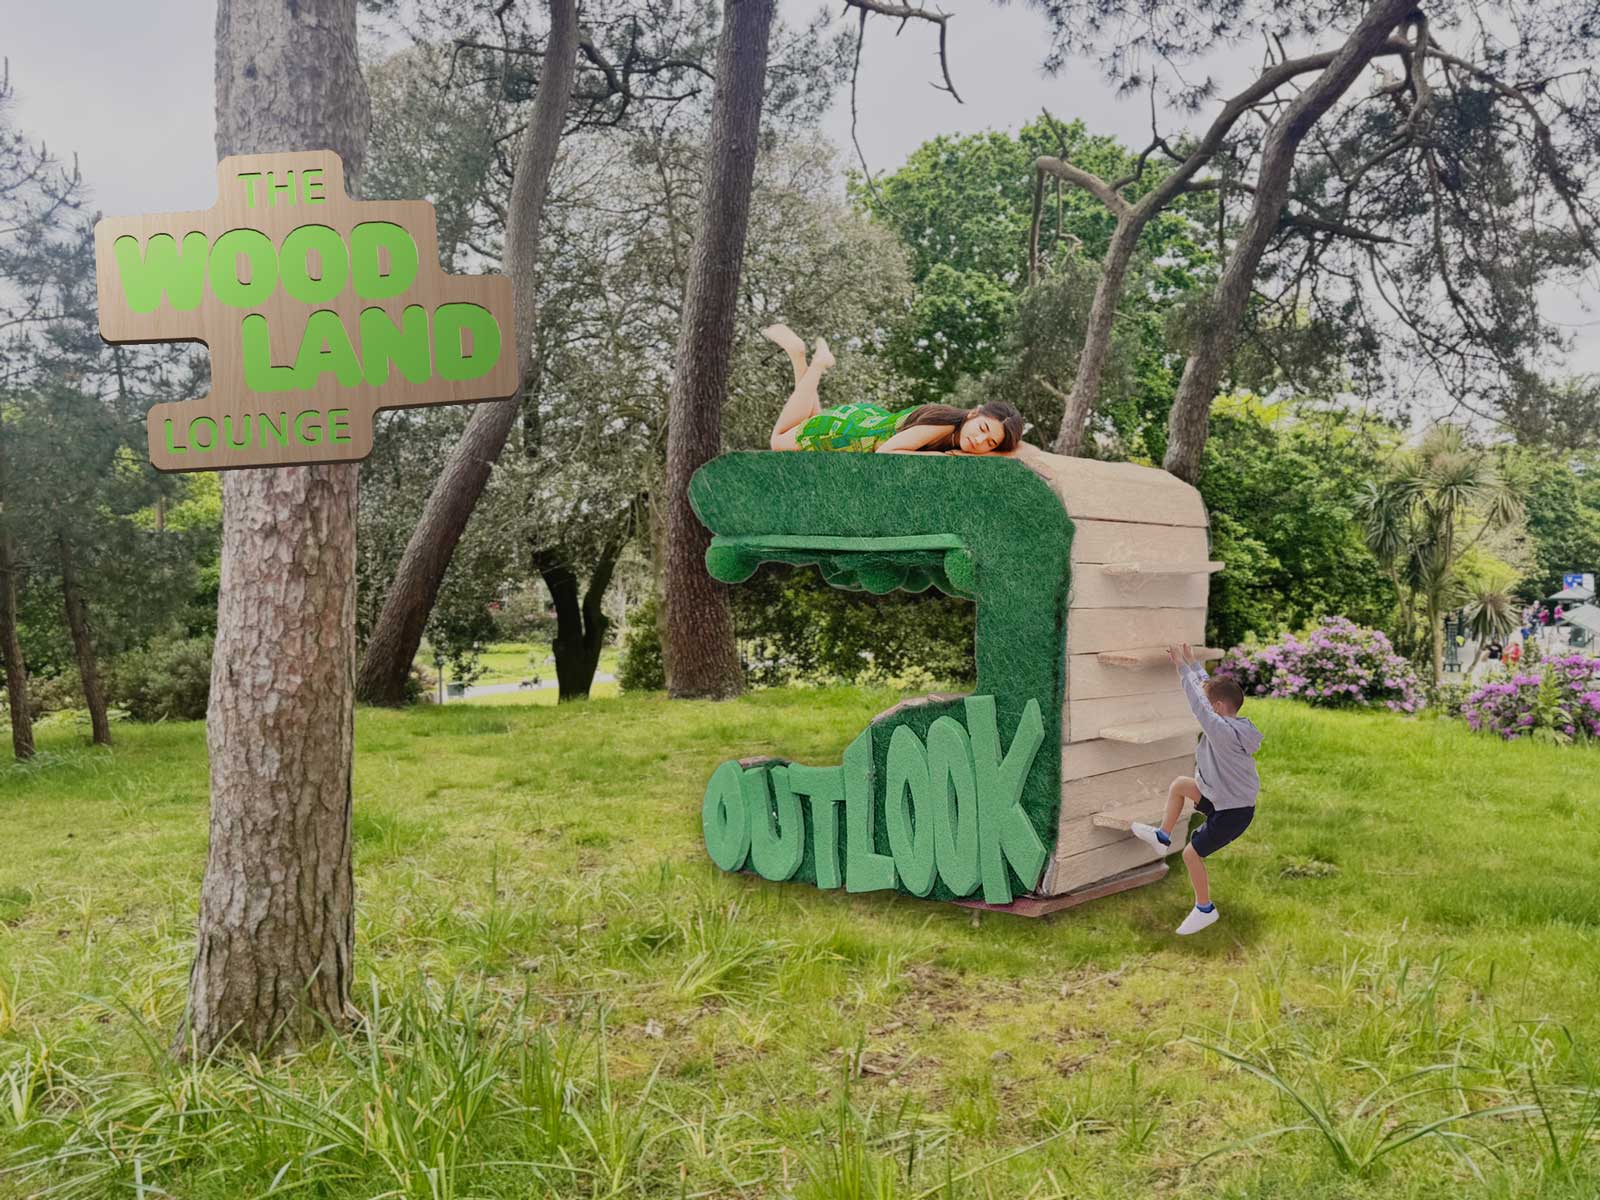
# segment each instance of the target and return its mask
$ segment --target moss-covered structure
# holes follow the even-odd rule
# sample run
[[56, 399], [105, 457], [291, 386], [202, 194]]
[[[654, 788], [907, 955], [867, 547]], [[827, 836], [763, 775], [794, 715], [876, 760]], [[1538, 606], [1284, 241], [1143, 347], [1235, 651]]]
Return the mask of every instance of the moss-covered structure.
[[[1160, 866], [1122, 846], [1099, 867], [1086, 860], [1063, 869], [1062, 832], [1072, 833], [1070, 859], [1094, 853], [1102, 842], [1130, 842], [1124, 832], [1080, 821], [1128, 802], [1108, 776], [1164, 763], [1150, 756], [1192, 752], [1193, 730], [1159, 726], [1180, 719], [1166, 697], [1177, 689], [1149, 673], [1148, 651], [1162, 640], [1198, 640], [1204, 622], [1205, 516], [1192, 489], [1160, 471], [1028, 452], [1021, 458], [747, 452], [724, 455], [699, 471], [690, 490], [694, 509], [714, 535], [706, 562], [713, 577], [738, 584], [767, 561], [816, 565], [830, 584], [880, 593], [934, 587], [977, 604], [976, 689], [972, 697], [930, 697], [903, 703], [876, 718], [834, 769], [771, 762], [723, 764], [708, 789], [705, 806], [708, 846], [721, 866], [827, 887], [884, 888], [1002, 906], [1099, 883], [1132, 869], [1158, 878]], [[1096, 663], [1114, 682], [1091, 682], [1115, 719], [1142, 715], [1139, 697], [1149, 695], [1158, 719], [1122, 723], [1135, 729], [1085, 763], [1072, 753], [1088, 728], [1084, 712], [1074, 738], [1073, 651], [1101, 658], [1132, 654], [1139, 661], [1124, 668]], [[1087, 641], [1074, 647], [1074, 599], [1089, 571]], [[1166, 552], [1168, 566], [1104, 560], [1141, 546]], [[1080, 814], [1077, 792], [1123, 803]], [[1127, 781], [1144, 801], [1150, 789], [1146, 770]], [[1176, 596], [1184, 606], [1150, 608], [1145, 601]], [[1164, 580], [1142, 598], [1128, 581], [1146, 585]], [[1099, 782], [1072, 788], [1065, 775]]]

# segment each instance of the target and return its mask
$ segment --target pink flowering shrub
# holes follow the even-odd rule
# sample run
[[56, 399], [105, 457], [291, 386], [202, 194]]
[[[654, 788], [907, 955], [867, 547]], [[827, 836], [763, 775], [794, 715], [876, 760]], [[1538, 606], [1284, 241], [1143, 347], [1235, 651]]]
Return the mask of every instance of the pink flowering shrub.
[[1472, 730], [1496, 734], [1507, 741], [1529, 736], [1563, 743], [1600, 738], [1600, 661], [1578, 653], [1543, 660], [1495, 679], [1470, 692], [1460, 709]]
[[1411, 664], [1394, 650], [1384, 633], [1358, 626], [1344, 617], [1330, 617], [1304, 635], [1286, 635], [1275, 643], [1258, 647], [1234, 646], [1216, 667], [1215, 674], [1236, 679], [1247, 695], [1299, 699], [1321, 707], [1385, 706], [1393, 711], [1413, 713], [1424, 707], [1421, 685]]

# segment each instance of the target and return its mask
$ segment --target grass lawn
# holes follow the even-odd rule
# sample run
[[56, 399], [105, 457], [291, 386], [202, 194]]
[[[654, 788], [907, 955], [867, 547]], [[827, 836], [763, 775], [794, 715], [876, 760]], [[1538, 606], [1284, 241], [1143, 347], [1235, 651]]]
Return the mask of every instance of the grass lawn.
[[1181, 868], [1159, 884], [1035, 922], [887, 895], [853, 896], [718, 874], [700, 846], [699, 799], [710, 770], [725, 757], [771, 751], [828, 764], [892, 693], [839, 689], [765, 693], [721, 706], [632, 697], [559, 707], [457, 705], [359, 714], [355, 809], [360, 1029], [287, 1060], [175, 1064], [164, 1051], [181, 1012], [206, 835], [206, 769], [201, 725], [120, 726], [114, 751], [89, 751], [70, 728], [46, 728], [36, 764], [0, 769], [0, 1196], [256, 1197], [869, 1197], [1590, 1198], [1600, 1194], [1600, 886], [1592, 859], [1600, 757], [1588, 750], [1490, 742], [1454, 723], [1251, 703], [1266, 736], [1262, 812], [1244, 840], [1212, 861], [1222, 922], [1192, 941], [1171, 935], [1190, 903]]

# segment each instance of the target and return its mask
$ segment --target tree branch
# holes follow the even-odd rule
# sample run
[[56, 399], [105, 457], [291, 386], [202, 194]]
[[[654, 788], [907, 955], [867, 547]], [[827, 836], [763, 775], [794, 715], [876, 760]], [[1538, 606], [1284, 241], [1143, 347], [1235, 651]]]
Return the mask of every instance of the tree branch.
[[859, 73], [868, 13], [864, 7], [859, 14], [859, 27], [852, 70], [850, 90], [851, 132], [852, 141], [862, 166], [864, 178], [875, 199], [880, 198], [874, 177], [866, 158], [858, 136], [858, 89]]
[[1051, 156], [1042, 156], [1035, 161], [1036, 171], [1042, 174], [1049, 174], [1074, 184], [1091, 194], [1119, 218], [1127, 216], [1132, 206], [1105, 180], [1062, 159]]
[[1295, 228], [1328, 234], [1370, 244], [1404, 244], [1398, 239], [1378, 234], [1344, 222], [1317, 217], [1302, 213], [1285, 213], [1280, 221], [1280, 228]]
[[935, 87], [951, 94], [959, 104], [962, 100], [953, 83], [949, 66], [947, 47], [948, 23], [952, 15], [906, 4], [885, 3], [880, 0], [845, 0], [846, 6], [858, 9], [862, 13], [863, 23], [867, 14], [876, 14], [900, 20], [902, 29], [907, 22], [914, 19], [930, 22], [938, 27], [939, 33], [938, 51], [944, 83]]

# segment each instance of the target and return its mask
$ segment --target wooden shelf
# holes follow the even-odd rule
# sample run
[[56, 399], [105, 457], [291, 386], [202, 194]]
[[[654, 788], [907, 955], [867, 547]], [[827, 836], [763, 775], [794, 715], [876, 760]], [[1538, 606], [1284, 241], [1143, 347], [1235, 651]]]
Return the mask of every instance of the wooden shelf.
[[[1096, 659], [1103, 666], [1131, 669], [1142, 669], [1167, 664], [1166, 648], [1157, 646], [1099, 652]], [[1205, 647], [1192, 647], [1197, 659], [1210, 661], [1222, 658], [1226, 652], [1220, 649]]]
[[1219, 561], [1191, 561], [1187, 562], [1120, 562], [1105, 564], [1100, 568], [1103, 574], [1115, 577], [1160, 576], [1211, 574], [1219, 572], [1225, 568], [1225, 564]]
[[1112, 726], [1101, 729], [1098, 736], [1102, 739], [1127, 744], [1144, 745], [1187, 734], [1199, 732], [1199, 724], [1190, 716], [1180, 717]]

